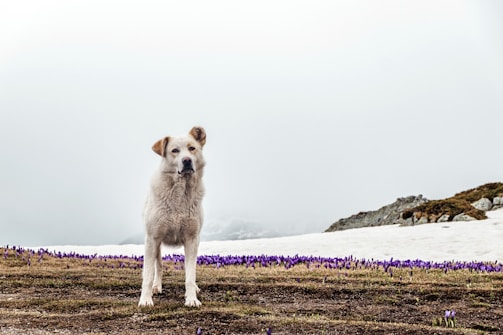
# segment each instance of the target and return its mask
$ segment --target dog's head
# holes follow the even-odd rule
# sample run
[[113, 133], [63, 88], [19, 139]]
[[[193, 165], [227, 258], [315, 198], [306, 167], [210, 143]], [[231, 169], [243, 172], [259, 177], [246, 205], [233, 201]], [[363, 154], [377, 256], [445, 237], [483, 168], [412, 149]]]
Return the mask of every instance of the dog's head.
[[176, 174], [181, 177], [189, 177], [196, 173], [200, 173], [205, 164], [202, 149], [206, 142], [206, 133], [203, 127], [193, 127], [190, 131], [188, 135], [176, 137], [166, 137], [156, 142], [152, 148], [154, 152], [163, 157], [163, 172], [168, 173]]

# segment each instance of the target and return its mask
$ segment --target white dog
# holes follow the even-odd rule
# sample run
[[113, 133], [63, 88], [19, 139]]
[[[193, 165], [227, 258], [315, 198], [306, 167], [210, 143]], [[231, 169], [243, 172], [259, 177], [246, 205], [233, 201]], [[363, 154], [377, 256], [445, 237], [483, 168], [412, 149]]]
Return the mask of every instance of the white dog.
[[187, 136], [175, 137], [165, 137], [154, 144], [152, 148], [154, 152], [160, 155], [162, 159], [159, 168], [152, 177], [150, 191], [146, 201], [143, 215], [146, 230], [142, 288], [139, 306], [153, 306], [152, 294], [162, 292], [162, 266], [161, 243], [172, 246], [184, 246], [185, 256], [185, 305], [191, 307], [200, 307], [201, 303], [196, 296], [199, 290], [196, 284], [196, 265], [200, 231], [203, 220], [203, 214], [201, 204], [204, 193], [204, 189], [202, 181], [203, 169], [205, 165], [202, 149], [206, 141], [206, 133], [202, 127], [193, 127]]

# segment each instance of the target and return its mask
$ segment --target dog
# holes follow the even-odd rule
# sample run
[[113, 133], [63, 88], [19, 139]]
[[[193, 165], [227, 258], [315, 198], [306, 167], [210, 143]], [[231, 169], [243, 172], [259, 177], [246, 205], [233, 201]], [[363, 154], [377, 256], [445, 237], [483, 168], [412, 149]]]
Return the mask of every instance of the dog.
[[153, 145], [152, 150], [161, 157], [161, 162], [159, 167], [154, 173], [151, 180], [150, 190], [144, 207], [143, 216], [146, 231], [142, 286], [139, 306], [153, 306], [152, 293], [162, 293], [162, 264], [161, 247], [163, 243], [170, 246], [184, 246], [185, 258], [185, 305], [189, 307], [200, 307], [201, 303], [196, 296], [200, 291], [196, 283], [196, 269], [200, 232], [203, 222], [202, 200], [204, 193], [204, 188], [202, 180], [205, 163], [202, 150], [206, 142], [206, 133], [203, 127], [193, 127], [188, 135], [177, 137], [166, 137], [158, 141]]

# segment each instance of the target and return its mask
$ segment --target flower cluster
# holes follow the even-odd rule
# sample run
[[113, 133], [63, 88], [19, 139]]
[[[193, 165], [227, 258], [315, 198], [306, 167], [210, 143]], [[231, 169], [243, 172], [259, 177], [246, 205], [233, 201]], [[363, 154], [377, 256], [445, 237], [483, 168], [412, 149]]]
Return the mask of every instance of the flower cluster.
[[456, 312], [453, 310], [447, 310], [446, 309], [444, 318], [445, 324], [445, 326], [451, 328], [455, 328], [456, 324], [456, 318], [455, 320]]
[[[218, 268], [226, 266], [241, 265], [252, 268], [259, 267], [266, 267], [283, 266], [287, 269], [300, 265], [306, 266], [308, 268], [318, 268], [322, 267], [327, 269], [342, 270], [371, 269], [377, 269], [381, 268], [392, 276], [393, 274], [392, 269], [413, 269], [436, 270], [440, 269], [446, 273], [449, 271], [464, 270], [468, 270], [471, 272], [483, 272], [487, 273], [496, 272], [503, 272], [503, 264], [497, 262], [461, 262], [453, 261], [435, 262], [419, 260], [397, 260], [392, 258], [389, 260], [357, 259], [352, 256], [344, 257], [340, 258], [307, 256], [270, 256], [266, 255], [254, 256], [232, 256], [210, 255], [210, 256], [198, 256], [198, 264], [203, 265], [212, 265]], [[183, 262], [183, 255], [169, 255], [164, 259]]]
[[[250, 255], [246, 256], [234, 255], [203, 255], [198, 257], [197, 261], [198, 265], [212, 266], [219, 268], [230, 266], [243, 266], [253, 269], [257, 267], [267, 268], [272, 267], [282, 267], [289, 269], [298, 266], [304, 266], [308, 268], [322, 268], [334, 270], [348, 270], [369, 269], [374, 270], [383, 269], [389, 276], [393, 277], [393, 269], [402, 269], [409, 270], [412, 276], [412, 269], [435, 270], [450, 271], [465, 270], [484, 273], [503, 272], [503, 264], [496, 262], [459, 262], [455, 261], [435, 262], [419, 260], [397, 260], [392, 258], [389, 260], [357, 259], [352, 256], [344, 257], [323, 257], [294, 255], [290, 256]], [[58, 251], [51, 252], [46, 249], [40, 249], [36, 251], [19, 247], [3, 247], [3, 258], [6, 259], [11, 255], [24, 261], [30, 266], [32, 258], [36, 257], [38, 263], [42, 262], [45, 256], [62, 259], [74, 259], [83, 260], [85, 264], [109, 268], [124, 268], [141, 269], [143, 262], [143, 256], [129, 256], [121, 255], [117, 256], [85, 255], [72, 252], [65, 253]], [[174, 264], [174, 270], [183, 270], [184, 256], [177, 253], [163, 256], [163, 261]]]
[[[198, 327], [196, 331], [196, 335], [203, 335], [203, 333], [202, 328]], [[272, 335], [272, 329], [270, 327], [265, 330], [266, 334], [267, 335]]]
[[434, 319], [432, 322], [432, 326], [436, 327], [440, 327], [455, 328], [456, 326], [456, 311], [454, 310], [446, 310], [443, 316], [444, 317], [439, 317]]

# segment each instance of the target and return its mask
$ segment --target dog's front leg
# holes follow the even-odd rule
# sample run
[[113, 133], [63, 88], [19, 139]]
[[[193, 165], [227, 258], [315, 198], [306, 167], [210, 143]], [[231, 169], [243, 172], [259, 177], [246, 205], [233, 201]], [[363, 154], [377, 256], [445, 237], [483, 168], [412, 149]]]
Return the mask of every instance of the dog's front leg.
[[138, 306], [152, 306], [154, 305], [152, 297], [153, 291], [153, 285], [155, 272], [155, 268], [158, 256], [160, 253], [160, 243], [157, 243], [154, 239], [147, 236], [145, 240], [145, 250], [143, 266], [143, 275], [141, 295], [140, 300]]
[[201, 307], [201, 302], [197, 298], [197, 294], [200, 290], [196, 284], [196, 274], [197, 256], [199, 240], [195, 239], [189, 241], [185, 243], [184, 247], [185, 251], [185, 286], [186, 290], [185, 297], [186, 299], [185, 306], [192, 307]]

